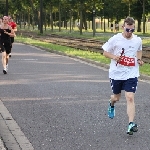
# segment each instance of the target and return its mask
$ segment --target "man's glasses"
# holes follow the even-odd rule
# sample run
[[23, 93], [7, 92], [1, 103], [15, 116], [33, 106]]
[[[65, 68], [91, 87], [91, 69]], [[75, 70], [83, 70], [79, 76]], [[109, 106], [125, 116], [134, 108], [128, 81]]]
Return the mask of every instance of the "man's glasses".
[[134, 32], [136, 30], [134, 29], [129, 29], [124, 27], [125, 31], [128, 32]]

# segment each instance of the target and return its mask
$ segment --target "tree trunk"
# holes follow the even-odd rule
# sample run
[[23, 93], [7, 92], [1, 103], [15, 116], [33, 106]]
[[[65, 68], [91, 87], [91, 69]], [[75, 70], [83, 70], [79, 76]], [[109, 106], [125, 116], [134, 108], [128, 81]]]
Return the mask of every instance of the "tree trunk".
[[35, 19], [35, 15], [36, 13], [34, 9], [33, 2], [34, 4], [33, 0], [30, 0], [30, 4], [32, 8], [33, 14], [32, 19], [32, 23], [33, 29], [34, 31]]
[[83, 12], [82, 14], [83, 8], [83, 3], [80, 3], [80, 35], [82, 35], [83, 22]]
[[61, 2], [59, 0], [59, 33], [61, 30]]
[[30, 29], [30, 10], [28, 8], [28, 29]]
[[52, 12], [53, 8], [51, 4], [50, 5], [50, 19], [51, 31], [53, 31], [53, 17]]
[[141, 19], [136, 20], [138, 21], [138, 25], [137, 32], [141, 32]]
[[87, 27], [86, 16], [84, 12], [83, 18], [83, 22], [84, 26], [83, 26], [86, 31], [87, 29]]

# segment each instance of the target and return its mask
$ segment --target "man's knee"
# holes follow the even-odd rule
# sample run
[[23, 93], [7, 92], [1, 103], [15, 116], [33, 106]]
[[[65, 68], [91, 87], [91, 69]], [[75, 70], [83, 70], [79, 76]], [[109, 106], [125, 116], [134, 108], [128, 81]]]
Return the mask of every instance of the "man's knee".
[[116, 95], [111, 95], [111, 100], [117, 102], [115, 101], [119, 101], [121, 96], [121, 94], [116, 94], [118, 95], [114, 94]]
[[134, 100], [134, 93], [130, 92], [126, 92], [125, 97], [126, 95], [126, 100], [130, 102], [133, 102]]

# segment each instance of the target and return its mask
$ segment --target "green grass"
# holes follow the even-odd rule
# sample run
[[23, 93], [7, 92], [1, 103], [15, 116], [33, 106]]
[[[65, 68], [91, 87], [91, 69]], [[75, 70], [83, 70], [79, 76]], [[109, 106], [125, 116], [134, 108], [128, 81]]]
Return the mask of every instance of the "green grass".
[[[99, 53], [87, 51], [79, 50], [73, 48], [65, 47], [67, 46], [62, 46], [54, 44], [44, 42], [30, 38], [25, 38], [20, 36], [16, 36], [18, 37], [15, 37], [15, 40], [19, 42], [30, 44], [35, 46], [39, 46], [45, 48], [49, 50], [55, 50], [61, 52], [62, 52], [68, 55], [75, 56], [79, 57], [84, 58], [95, 61], [96, 62], [105, 63], [103, 64], [108, 64], [110, 63], [110, 59], [106, 58], [102, 55]], [[150, 77], [150, 64], [145, 64], [141, 67], [140, 68], [140, 73], [144, 74], [145, 75], [149, 75]]]
[[[98, 29], [96, 31], [96, 33], [94, 37], [93, 36], [93, 31], [92, 29], [88, 29], [86, 32], [83, 28], [82, 33], [82, 35], [80, 35], [80, 33], [78, 29], [78, 28], [75, 27], [73, 31], [72, 29], [70, 33], [70, 29], [61, 28], [61, 32], [59, 32], [58, 26], [57, 28], [54, 28], [52, 32], [50, 28], [48, 28], [45, 30], [47, 31], [43, 30], [43, 35], [48, 34], [54, 34], [66, 36], [80, 38], [90, 39], [94, 39], [99, 40], [104, 42], [108, 40], [111, 37], [117, 33], [114, 33], [109, 30], [106, 30], [106, 32], [102, 31], [104, 30]], [[144, 34], [141, 32], [136, 32], [133, 34], [135, 34], [142, 38], [142, 41], [144, 46], [149, 46], [150, 48], [150, 33], [148, 32]], [[35, 28], [35, 30], [21, 29], [22, 30], [34, 32], [41, 36], [42, 36], [39, 31], [39, 30]], [[123, 31], [121, 30], [121, 28], [119, 32]]]
[[150, 64], [146, 64], [146, 62], [144, 65], [140, 67], [140, 73], [146, 75], [150, 76]]

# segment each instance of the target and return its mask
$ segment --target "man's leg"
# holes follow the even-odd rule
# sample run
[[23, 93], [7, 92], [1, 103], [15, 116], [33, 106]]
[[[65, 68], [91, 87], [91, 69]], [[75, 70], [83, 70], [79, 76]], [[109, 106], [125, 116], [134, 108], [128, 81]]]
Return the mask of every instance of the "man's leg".
[[11, 56], [11, 54], [12, 46], [11, 44], [11, 49], [9, 55], [10, 58]]
[[127, 114], [129, 118], [129, 123], [134, 121], [135, 113], [135, 109], [134, 96], [135, 94], [132, 92], [125, 92], [125, 96], [127, 101]]
[[9, 54], [6, 53], [6, 66], [8, 64], [9, 58]]
[[121, 98], [121, 94], [122, 93], [118, 94], [111, 95], [111, 100], [110, 98], [111, 104], [111, 106], [115, 106], [114, 105], [118, 100], [119, 102], [120, 96]]
[[6, 53], [5, 51], [3, 52], [2, 53], [2, 59], [3, 71], [4, 74], [7, 74], [6, 63], [6, 56], [7, 58]]
[[8, 72], [8, 66], [9, 58], [9, 54], [6, 53], [6, 69]]
[[6, 51], [2, 52], [2, 63], [4, 70], [6, 67], [6, 52], [4, 52]]
[[114, 94], [112, 95], [111, 96], [108, 108], [108, 114], [109, 118], [113, 119], [115, 115], [115, 108], [114, 104], [118, 101], [119, 101], [119, 100], [121, 96], [122, 82], [123, 81], [111, 79], [110, 80], [112, 91]]
[[115, 95], [111, 95], [111, 97], [108, 108], [108, 117], [112, 119], [114, 118], [115, 114], [115, 108], [114, 104], [118, 101], [119, 101], [121, 94], [113, 94]]
[[134, 93], [130, 92], [125, 92], [125, 94], [127, 102], [127, 112], [129, 120], [128, 131], [127, 129], [127, 134], [132, 135], [133, 135], [133, 132], [137, 132], [138, 131], [138, 127], [137, 124], [134, 123], [135, 111], [134, 95]]
[[12, 46], [14, 42], [14, 37], [11, 37], [11, 47], [9, 55], [10, 58], [11, 56]]

